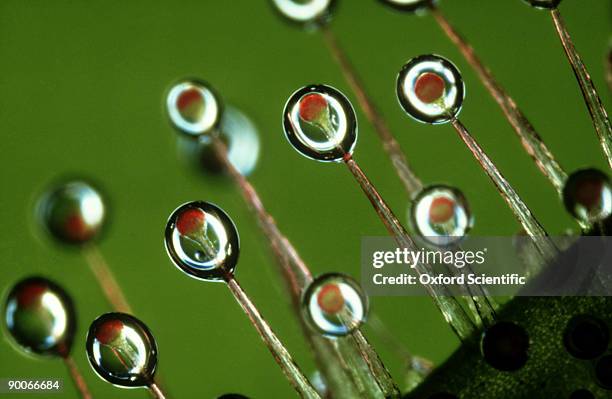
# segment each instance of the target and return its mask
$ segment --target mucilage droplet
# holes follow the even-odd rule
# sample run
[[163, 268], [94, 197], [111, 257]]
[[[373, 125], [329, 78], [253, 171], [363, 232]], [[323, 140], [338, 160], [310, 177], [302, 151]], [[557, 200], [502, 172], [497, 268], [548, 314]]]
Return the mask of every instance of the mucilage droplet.
[[337, 0], [272, 0], [273, 5], [278, 12], [289, 21], [309, 26], [313, 25], [321, 25], [327, 22], [330, 18], [332, 9]]
[[316, 331], [328, 337], [338, 337], [350, 334], [359, 328], [366, 319], [368, 308], [368, 299], [358, 283], [346, 275], [334, 273], [320, 275], [308, 286], [303, 295], [302, 306], [306, 322]]
[[357, 123], [354, 110], [347, 98], [337, 90], [329, 86], [323, 85], [311, 85], [302, 88], [292, 94], [284, 108], [283, 117], [283, 123], [286, 136], [295, 149], [303, 155], [309, 158], [321, 161], [339, 162], [352, 153], [357, 139]]
[[114, 385], [122, 387], [146, 387], [153, 384], [157, 361], [157, 347], [154, 337], [146, 325], [134, 317], [123, 313], [107, 313], [97, 318], [91, 325], [87, 335], [86, 348], [89, 361], [93, 369], [100, 377]]
[[90, 183], [80, 180], [73, 180], [61, 184], [47, 191], [41, 198], [38, 204], [38, 215], [41, 223], [52, 236], [62, 242], [70, 244], [83, 244], [99, 237], [105, 225], [107, 214], [107, 208], [100, 192]]
[[190, 136], [198, 137], [216, 131], [220, 122], [222, 113], [222, 106], [219, 98], [211, 87], [203, 81], [195, 80], [184, 80], [174, 85], [168, 93], [166, 100], [166, 109], [172, 125], [178, 130]]
[[4, 320], [6, 324], [6, 329], [16, 344], [25, 351], [33, 354], [67, 357], [71, 348], [76, 327], [75, 320], [75, 313], [72, 301], [64, 290], [52, 281], [41, 277], [31, 277], [20, 281], [11, 289], [6, 300], [4, 311]]
[[602, 221], [609, 217], [612, 213], [612, 187], [608, 176], [602, 172], [596, 169], [582, 169], [571, 174], [566, 181], [563, 191], [563, 201], [565, 206], [569, 213], [579, 220], [591, 225]]
[[165, 243], [166, 249], [173, 263], [184, 272], [194, 278], [211, 281], [225, 280], [228, 276], [233, 273], [237, 263], [239, 254], [239, 239], [237, 231], [229, 216], [216, 206], [202, 201], [194, 201], [180, 206], [171, 215], [167, 223], [165, 234]]
[[439, 124], [448, 122], [457, 117], [461, 109], [464, 98], [465, 89], [461, 75], [456, 66], [446, 59], [436, 55], [423, 55], [414, 58], [404, 65], [397, 78], [397, 95], [401, 106], [411, 117], [420, 122], [432, 124]]
[[558, 7], [558, 6], [561, 2], [561, 0], [522, 0], [526, 3], [527, 3], [536, 8], [545, 9], [553, 9]]
[[445, 246], [457, 243], [467, 235], [473, 225], [473, 217], [466, 199], [462, 192], [455, 188], [444, 185], [432, 185], [421, 191], [418, 196], [414, 199], [410, 208], [410, 221], [420, 236], [429, 243], [438, 246]]

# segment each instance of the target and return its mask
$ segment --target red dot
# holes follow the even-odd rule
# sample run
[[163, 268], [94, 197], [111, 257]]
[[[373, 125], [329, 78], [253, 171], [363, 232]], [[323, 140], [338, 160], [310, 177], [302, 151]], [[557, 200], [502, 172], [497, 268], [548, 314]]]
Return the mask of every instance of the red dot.
[[577, 186], [576, 191], [576, 199], [578, 203], [584, 206], [589, 210], [593, 209], [600, 205], [603, 189], [603, 182], [596, 179], [582, 180]]
[[308, 122], [314, 122], [321, 119], [325, 114], [327, 110], [328, 103], [324, 96], [320, 94], [316, 93], [312, 93], [305, 96], [301, 98], [299, 105], [299, 114], [300, 118]]
[[452, 219], [454, 213], [455, 203], [453, 200], [446, 197], [436, 197], [432, 202], [429, 209], [429, 219], [434, 223], [443, 223], [447, 222]]
[[445, 81], [436, 73], [427, 72], [422, 74], [417, 78], [414, 89], [416, 95], [419, 100], [425, 103], [429, 104], [434, 102], [441, 98], [444, 94], [445, 88]]
[[47, 285], [43, 283], [30, 283], [25, 286], [21, 288], [17, 295], [18, 306], [24, 308], [28, 308], [38, 304], [42, 296], [47, 290]]
[[184, 111], [189, 107], [195, 104], [199, 105], [203, 102], [203, 98], [201, 93], [199, 89], [194, 88], [190, 88], [180, 93], [180, 94], [177, 100], [177, 106], [180, 111]]
[[73, 213], [68, 216], [65, 223], [65, 233], [68, 239], [79, 242], [83, 242], [91, 238], [93, 232], [85, 222], [82, 217], [79, 213]]
[[120, 334], [124, 325], [121, 321], [117, 320], [107, 320], [96, 329], [95, 338], [103, 344], [108, 344], [118, 337]]
[[320, 308], [325, 312], [329, 314], [336, 314], [344, 308], [345, 303], [343, 295], [338, 285], [329, 283], [323, 286], [319, 292], [317, 296], [317, 302]]
[[205, 220], [205, 214], [202, 210], [198, 209], [187, 209], [180, 213], [177, 219], [176, 225], [178, 230], [181, 235], [191, 235], [199, 231], [203, 228]]

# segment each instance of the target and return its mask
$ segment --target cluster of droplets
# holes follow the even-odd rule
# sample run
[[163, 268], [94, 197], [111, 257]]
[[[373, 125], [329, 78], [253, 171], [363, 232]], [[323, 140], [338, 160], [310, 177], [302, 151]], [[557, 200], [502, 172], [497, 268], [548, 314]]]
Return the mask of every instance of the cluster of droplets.
[[368, 302], [367, 297], [358, 283], [346, 275], [334, 273], [322, 275], [312, 281], [303, 294], [302, 305], [305, 320], [317, 332], [328, 337], [339, 337], [349, 335], [358, 329], [365, 321], [368, 309]]
[[157, 346], [154, 338], [147, 326], [135, 317], [121, 313], [107, 313], [97, 318], [91, 325], [87, 335], [86, 348], [89, 361], [94, 370], [100, 377], [114, 385], [121, 387], [149, 387], [154, 381], [154, 376], [157, 365]]
[[310, 85], [302, 88], [293, 93], [286, 104], [283, 113], [283, 120], [284, 130], [287, 138], [294, 148], [303, 155], [314, 160], [336, 162], [341, 161], [352, 154], [357, 138], [357, 123], [354, 110], [348, 99], [336, 89], [325, 85]]
[[410, 209], [410, 221], [419, 236], [429, 243], [435, 246], [445, 246], [455, 244], [466, 236], [473, 225], [473, 218], [466, 198], [460, 190], [446, 185], [431, 185], [422, 190], [412, 202]]
[[62, 242], [72, 244], [83, 244], [97, 238], [103, 230], [107, 215], [107, 208], [101, 194], [92, 184], [82, 180], [72, 180], [58, 185], [43, 195], [38, 206], [38, 212], [41, 223], [52, 236]]
[[66, 357], [69, 353], [73, 340], [76, 327], [75, 320], [75, 313], [72, 301], [64, 290], [52, 281], [39, 277], [31, 277], [18, 282], [10, 291], [6, 300], [4, 312], [4, 320], [6, 324], [6, 329], [16, 344], [25, 351], [33, 354]]
[[456, 66], [443, 57], [429, 54], [416, 57], [412, 59], [402, 67], [397, 78], [397, 95], [401, 106], [411, 117], [420, 122], [431, 124], [447, 123], [457, 117], [463, 104], [465, 90], [463, 81], [460, 73]]
[[211, 281], [225, 280], [232, 275], [237, 264], [239, 253], [239, 238], [233, 222], [225, 212], [215, 205], [201, 201], [195, 201], [179, 206], [171, 215], [167, 223], [165, 234], [165, 245], [170, 258], [177, 267], [187, 274], [195, 278]]

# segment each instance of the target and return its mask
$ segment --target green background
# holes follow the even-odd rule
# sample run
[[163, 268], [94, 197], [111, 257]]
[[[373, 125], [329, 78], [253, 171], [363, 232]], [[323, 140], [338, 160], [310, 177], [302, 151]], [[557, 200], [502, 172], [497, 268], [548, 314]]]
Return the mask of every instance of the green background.
[[[235, 219], [243, 243], [237, 277], [307, 374], [314, 372], [311, 356], [289, 308], [264, 239], [234, 187], [227, 181], [189, 170], [177, 155], [175, 136], [164, 115], [163, 98], [171, 82], [189, 75], [211, 81], [227, 102], [245, 111], [260, 129], [262, 149], [258, 167], [251, 179], [282, 230], [290, 237], [315, 274], [337, 270], [359, 277], [360, 238], [365, 235], [385, 235], [384, 228], [343, 165], [316, 163], [298, 155], [284, 139], [280, 121], [283, 104], [292, 92], [306, 83], [328, 83], [343, 90], [351, 100], [355, 99], [317, 33], [307, 33], [281, 21], [266, 1], [149, 1], [3, 0], [0, 4], [0, 252], [0, 289], [4, 295], [19, 278], [40, 273], [61, 283], [75, 298], [80, 325], [73, 353], [95, 397], [147, 398], [143, 390], [120, 390], [100, 380], [89, 367], [83, 348], [89, 322], [110, 309], [80, 253], [59, 247], [43, 235], [32, 214], [36, 198], [52, 180], [70, 173], [90, 177], [101, 184], [112, 205], [112, 222], [99, 246], [139, 317], [154, 331], [160, 350], [160, 377], [172, 398], [212, 398], [225, 392], [239, 392], [256, 398], [291, 397], [294, 393], [225, 286], [195, 281], [178, 272], [166, 256], [162, 240], [166, 218], [176, 206], [191, 199], [207, 199], [220, 205]], [[412, 56], [433, 52], [451, 58], [463, 71], [468, 92], [461, 118], [552, 235], [575, 227], [562, 208], [551, 185], [538, 173], [494, 102], [430, 16], [418, 17], [394, 13], [372, 0], [341, 0], [331, 27], [355, 65], [419, 176], [426, 182], [448, 182], [465, 190], [477, 219], [474, 234], [512, 235], [519, 228], [512, 215], [450, 126], [422, 126], [404, 115], [394, 97], [396, 71]], [[607, 168], [579, 91], [546, 11], [535, 11], [518, 0], [493, 1], [455, 0], [441, 2], [441, 8], [468, 38], [505, 87], [509, 90], [567, 171], [586, 166]], [[409, 349], [440, 364], [459, 344], [428, 298], [373, 298], [372, 309]], [[611, 5], [607, 0], [566, 1], [560, 6], [578, 48], [608, 109], [612, 102], [605, 85], [603, 61], [610, 35]], [[370, 125], [359, 110], [360, 132], [355, 157], [392, 207], [405, 220], [406, 196]], [[26, 358], [11, 346], [3, 329], [0, 345], [0, 377], [57, 377], [65, 379], [64, 397], [76, 397], [60, 360]], [[398, 381], [402, 381], [402, 360], [366, 327], [367, 334]]]

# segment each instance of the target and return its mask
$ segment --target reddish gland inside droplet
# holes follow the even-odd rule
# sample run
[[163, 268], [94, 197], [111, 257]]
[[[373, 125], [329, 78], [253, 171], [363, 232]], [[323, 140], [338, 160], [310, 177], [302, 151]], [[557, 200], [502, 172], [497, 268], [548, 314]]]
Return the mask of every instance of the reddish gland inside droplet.
[[176, 226], [180, 234], [183, 235], [189, 236], [201, 231], [203, 228], [205, 220], [205, 214], [202, 210], [198, 209], [188, 209], [179, 214], [177, 219]]
[[431, 104], [443, 97], [445, 89], [445, 81], [437, 73], [428, 72], [420, 75], [416, 80], [414, 90], [418, 99], [424, 103]]
[[320, 94], [316, 93], [312, 93], [305, 96], [300, 100], [299, 107], [299, 114], [300, 118], [308, 122], [319, 122], [327, 116], [328, 108], [328, 103], [324, 96]]
[[87, 240], [92, 237], [93, 232], [88, 226], [83, 219], [79, 213], [73, 213], [68, 216], [65, 223], [65, 233], [68, 239], [75, 241], [82, 242]]
[[184, 118], [192, 122], [197, 121], [201, 116], [203, 112], [204, 108], [204, 99], [200, 90], [194, 88], [190, 88], [180, 93], [177, 99], [176, 104], [179, 111]]
[[118, 320], [108, 320], [99, 326], [96, 331], [95, 336], [97, 340], [103, 344], [107, 345], [115, 339], [120, 335], [123, 327], [123, 323]]
[[600, 205], [602, 192], [603, 188], [603, 182], [596, 180], [587, 180], [582, 182], [577, 186], [576, 191], [576, 198], [577, 202], [585, 207], [590, 210], [595, 208]]
[[434, 223], [443, 223], [448, 222], [452, 218], [454, 214], [455, 202], [447, 197], [438, 197], [433, 200], [430, 206], [429, 213], [429, 219]]
[[17, 300], [19, 308], [28, 308], [36, 305], [39, 303], [42, 296], [47, 290], [47, 286], [42, 283], [30, 283], [21, 289], [17, 295]]
[[323, 285], [317, 296], [317, 302], [319, 306], [325, 313], [330, 314], [335, 314], [339, 312], [344, 308], [345, 302], [344, 298], [340, 289], [336, 284], [330, 284]]

